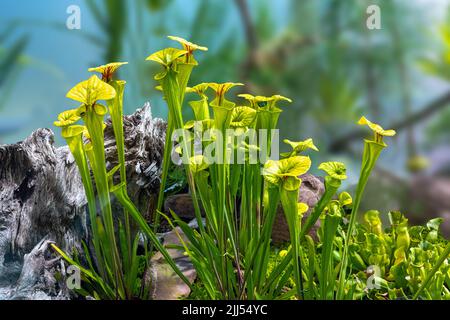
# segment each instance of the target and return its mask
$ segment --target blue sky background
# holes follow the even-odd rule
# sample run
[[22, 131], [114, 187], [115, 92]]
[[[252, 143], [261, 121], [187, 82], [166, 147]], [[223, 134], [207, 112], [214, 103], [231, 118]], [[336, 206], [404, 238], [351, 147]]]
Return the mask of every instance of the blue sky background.
[[100, 54], [100, 48], [89, 43], [81, 35], [82, 30], [69, 30], [64, 26], [67, 18], [66, 9], [70, 4], [78, 4], [82, 9], [82, 29], [94, 32], [98, 31], [97, 27], [89, 13], [89, 10], [83, 10], [83, 1], [65, 0], [35, 1], [29, 0], [15, 1], [6, 0], [1, 2], [0, 19], [3, 25], [11, 21], [17, 21], [18, 25], [15, 31], [16, 35], [26, 34], [30, 37], [26, 51], [27, 61], [9, 97], [6, 108], [1, 112], [0, 124], [8, 124], [20, 122], [24, 129], [9, 136], [4, 139], [8, 142], [24, 138], [31, 129], [43, 126], [47, 127], [51, 126], [54, 115], [55, 109], [64, 110], [70, 102], [65, 97], [65, 92], [70, 89], [72, 85], [86, 78], [86, 68], [96, 63], [96, 59]]
[[[65, 98], [66, 92], [75, 84], [89, 76], [86, 68], [105, 63], [102, 59], [103, 52], [99, 46], [86, 39], [86, 34], [101, 36], [101, 31], [83, 0], [47, 0], [43, 1], [27, 0], [2, 0], [0, 4], [0, 19], [2, 27], [14, 21], [18, 24], [8, 41], [12, 41], [24, 33], [30, 37], [26, 52], [26, 61], [17, 79], [13, 89], [9, 94], [6, 108], [0, 111], [0, 128], [22, 127], [12, 133], [1, 137], [1, 143], [10, 143], [25, 138], [34, 129], [40, 127], [52, 127], [52, 123], [57, 113], [72, 106], [71, 101]], [[164, 36], [156, 36], [150, 32], [159, 26], [164, 21], [166, 33], [189, 37], [184, 26], [193, 22], [195, 10], [201, 1], [173, 0], [169, 8], [162, 13], [158, 12], [153, 13], [141, 24], [142, 30], [133, 30], [138, 24], [134, 23], [139, 13], [133, 7], [134, 1], [130, 1], [129, 19], [133, 22], [127, 31], [128, 43], [125, 44], [122, 60], [130, 61], [129, 70], [135, 70], [141, 68], [143, 61], [148, 54], [163, 47], [169, 43]], [[160, 97], [152, 88], [152, 74], [148, 73], [149, 93], [137, 94], [136, 82], [128, 82], [129, 92], [126, 97], [127, 107], [129, 112], [148, 101], [152, 103], [154, 116], [165, 116], [165, 108]], [[216, 1], [224, 12], [215, 36], [217, 40], [236, 29], [236, 41], [243, 41], [241, 23], [233, 1], [225, 2]], [[272, 18], [278, 29], [282, 28], [289, 13], [287, 0], [278, 0], [271, 3]], [[440, 20], [446, 0], [415, 0], [418, 6], [427, 7], [425, 14]], [[74, 4], [81, 7], [81, 30], [69, 30], [64, 26], [68, 15], [66, 11], [67, 7]], [[216, 49], [214, 39], [211, 39], [209, 54], [214, 54]], [[141, 39], [133, 39], [134, 34], [147, 35]], [[258, 1], [248, 1], [253, 5]], [[142, 46], [132, 45], [141, 42]], [[131, 75], [127, 75], [126, 79], [131, 79]], [[9, 46], [7, 41], [4, 45]], [[232, 81], [236, 79], [226, 79]]]

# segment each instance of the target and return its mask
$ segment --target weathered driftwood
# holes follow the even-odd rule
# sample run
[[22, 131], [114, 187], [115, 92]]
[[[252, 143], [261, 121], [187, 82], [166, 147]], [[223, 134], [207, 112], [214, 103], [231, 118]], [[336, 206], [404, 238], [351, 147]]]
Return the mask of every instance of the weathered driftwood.
[[[16, 144], [0, 146], [0, 298], [25, 298], [30, 299], [59, 298], [63, 299], [69, 296], [63, 285], [55, 280], [51, 271], [58, 267], [58, 261], [49, 259], [48, 241], [53, 241], [64, 250], [79, 249], [81, 241], [89, 239], [89, 231], [84, 190], [74, 160], [67, 147], [54, 147], [54, 133], [49, 129], [38, 129], [23, 141]], [[124, 124], [128, 185], [129, 195], [144, 215], [151, 212], [150, 204], [159, 187], [159, 176], [164, 145], [166, 123], [160, 119], [152, 119], [149, 103], [139, 109], [132, 115], [124, 117]], [[105, 132], [105, 148], [108, 169], [117, 164], [115, 143], [111, 124], [108, 120]]]

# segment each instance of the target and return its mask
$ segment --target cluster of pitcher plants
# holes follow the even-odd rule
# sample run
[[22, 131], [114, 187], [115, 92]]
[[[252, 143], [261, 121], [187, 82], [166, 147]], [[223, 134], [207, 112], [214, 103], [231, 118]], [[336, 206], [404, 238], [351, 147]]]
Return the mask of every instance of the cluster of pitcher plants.
[[[83, 253], [67, 254], [54, 245], [55, 250], [69, 263], [79, 266], [83, 277], [82, 287], [77, 293], [99, 299], [118, 299], [149, 298], [149, 286], [142, 273], [155, 249], [160, 251], [173, 270], [191, 289], [200, 286], [206, 299], [348, 299], [375, 298], [450, 298], [449, 244], [438, 235], [439, 221], [432, 221], [421, 230], [409, 228], [405, 217], [397, 212], [390, 212], [391, 228], [383, 230], [378, 211], [368, 211], [363, 224], [357, 222], [359, 207], [366, 184], [379, 156], [385, 147], [384, 138], [395, 135], [395, 130], [386, 130], [362, 116], [359, 123], [373, 130], [373, 138], [365, 140], [359, 181], [353, 198], [346, 192], [337, 193], [342, 181], [347, 178], [345, 164], [338, 162], [324, 162], [317, 167], [324, 172], [325, 192], [314, 208], [298, 202], [302, 175], [308, 172], [312, 164], [306, 153], [318, 150], [311, 139], [297, 141], [283, 140], [292, 148], [289, 152], [278, 154], [277, 122], [282, 110], [279, 105], [290, 103], [290, 99], [276, 94], [268, 97], [239, 94], [239, 105], [228, 99], [229, 91], [240, 83], [203, 83], [187, 87], [191, 73], [198, 63], [193, 54], [208, 49], [177, 37], [168, 37], [180, 44], [180, 48], [166, 48], [150, 55], [147, 59], [160, 65], [161, 71], [154, 77], [168, 107], [168, 118], [160, 188], [152, 227], [141, 215], [127, 194], [123, 123], [123, 98], [125, 81], [115, 79], [115, 71], [125, 63], [112, 63], [88, 70], [102, 74], [102, 79], [94, 75], [69, 91], [67, 97], [80, 103], [79, 107], [61, 113], [54, 124], [60, 127], [78, 167], [86, 193], [92, 238], [83, 247]], [[171, 162], [176, 157], [184, 168], [193, 202], [198, 228], [193, 228], [178, 217], [176, 212], [163, 213], [164, 192]], [[156, 235], [161, 219], [167, 219], [179, 236], [182, 250], [191, 260], [197, 273], [196, 284], [189, 283]], [[290, 243], [273, 261], [272, 230], [280, 203], [289, 228]], [[104, 140], [105, 116], [109, 112], [116, 142], [118, 165], [108, 171], [105, 162]], [[183, 117], [185, 94], [199, 96], [189, 102], [194, 118], [187, 122]], [[121, 203], [124, 212], [112, 213], [111, 194]], [[320, 219], [320, 228], [315, 232], [312, 228]], [[144, 246], [144, 255], [138, 253], [138, 246]], [[145, 237], [144, 245], [138, 241]]]

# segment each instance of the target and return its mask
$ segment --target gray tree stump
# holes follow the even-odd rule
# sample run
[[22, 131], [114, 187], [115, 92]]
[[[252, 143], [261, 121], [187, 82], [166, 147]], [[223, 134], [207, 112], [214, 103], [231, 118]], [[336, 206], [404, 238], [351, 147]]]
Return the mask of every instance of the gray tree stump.
[[[0, 146], [0, 299], [68, 299], [69, 294], [62, 283], [58, 283], [54, 276], [55, 271], [63, 272], [61, 263], [50, 258], [50, 250], [46, 250], [51, 240], [64, 250], [71, 252], [72, 248], [80, 249], [81, 240], [89, 240], [89, 225], [84, 189], [74, 160], [67, 147], [54, 147], [54, 133], [49, 129], [38, 129], [23, 141], [15, 144]], [[143, 108], [138, 110], [132, 115], [124, 117], [124, 124], [128, 186], [129, 195], [144, 215], [151, 213], [150, 204], [159, 187], [159, 177], [164, 145], [166, 124], [163, 120], [152, 118], [148, 102]], [[105, 144], [107, 167], [112, 168], [117, 164], [116, 147], [111, 122], [107, 121], [105, 132]]]

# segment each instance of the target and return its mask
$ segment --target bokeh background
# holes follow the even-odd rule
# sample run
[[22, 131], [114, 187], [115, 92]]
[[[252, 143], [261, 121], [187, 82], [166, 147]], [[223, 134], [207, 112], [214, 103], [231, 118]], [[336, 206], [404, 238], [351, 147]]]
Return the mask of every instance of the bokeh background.
[[[388, 142], [390, 146], [383, 154], [370, 182], [363, 205], [364, 209], [377, 208], [384, 214], [389, 210], [403, 210], [414, 224], [439, 216], [445, 219], [444, 226], [448, 233], [450, 225], [450, 0], [226, 0], [138, 0], [134, 1], [118, 0], [1, 0], [0, 8], [0, 143], [12, 143], [22, 140], [38, 127], [53, 128], [52, 123], [59, 112], [72, 106], [65, 94], [75, 84], [89, 76], [86, 68], [113, 61], [128, 61], [129, 65], [121, 70], [121, 78], [126, 79], [125, 109], [129, 114], [149, 100], [154, 116], [165, 117], [167, 111], [153, 80], [155, 66], [143, 60], [151, 53], [172, 44], [166, 35], [177, 35], [209, 47], [209, 52], [197, 55], [200, 65], [194, 72], [191, 83], [213, 81], [239, 81], [247, 84], [245, 90], [255, 94], [282, 94], [293, 99], [294, 103], [286, 108], [280, 119], [281, 136], [293, 140], [313, 138], [321, 153], [311, 154], [316, 167], [321, 161], [338, 160], [347, 163], [349, 178], [344, 187], [351, 190], [357, 181], [363, 134], [355, 123], [361, 115], [398, 131], [398, 135]], [[373, 3], [381, 8], [381, 30], [368, 30], [366, 9]], [[70, 30], [66, 27], [67, 9], [72, 4], [81, 8], [81, 30]], [[56, 144], [63, 143], [56, 137]]]

